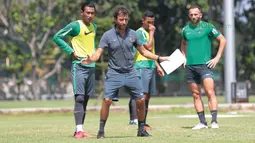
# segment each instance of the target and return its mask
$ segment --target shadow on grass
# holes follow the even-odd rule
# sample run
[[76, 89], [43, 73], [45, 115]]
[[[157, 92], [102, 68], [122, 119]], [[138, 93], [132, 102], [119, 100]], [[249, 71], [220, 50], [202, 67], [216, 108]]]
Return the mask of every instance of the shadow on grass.
[[192, 129], [194, 127], [192, 126], [184, 126], [180, 128], [187, 129]]
[[[103, 138], [99, 138], [99, 139], [95, 136], [91, 136], [93, 137], [84, 138], [76, 138], [78, 139], [94, 139], [99, 140], [110, 139], [117, 138], [115, 139], [120, 138], [118, 139], [124, 138], [122, 139], [127, 138], [133, 138], [137, 136], [107, 136]], [[71, 137], [75, 139], [77, 139], [73, 137], [73, 136]]]
[[105, 138], [107, 139], [108, 138], [133, 138], [138, 136], [106, 136]]

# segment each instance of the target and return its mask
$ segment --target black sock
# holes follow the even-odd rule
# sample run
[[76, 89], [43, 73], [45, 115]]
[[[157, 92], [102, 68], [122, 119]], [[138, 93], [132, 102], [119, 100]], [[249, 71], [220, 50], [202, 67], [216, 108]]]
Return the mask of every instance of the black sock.
[[104, 128], [105, 126], [106, 120], [104, 120], [100, 119], [100, 123], [99, 132], [104, 132]]
[[148, 110], [149, 100], [145, 100], [145, 108], [146, 106], [145, 111], [145, 117], [144, 122], [146, 125], [146, 121]]
[[205, 124], [206, 125], [207, 125], [204, 113], [204, 111], [200, 111], [202, 112], [197, 112], [200, 122], [201, 123]]
[[145, 122], [143, 121], [138, 121], [138, 130], [140, 130], [144, 128]]
[[84, 122], [86, 115], [86, 109], [88, 101], [90, 96], [86, 95], [88, 96], [85, 96], [83, 104], [84, 113], [83, 117], [82, 124], [84, 124]]
[[84, 114], [85, 113], [84, 110], [83, 105], [84, 99], [84, 95], [75, 95], [75, 100], [74, 111], [75, 123], [76, 125], [80, 125], [83, 124], [83, 120]]
[[132, 99], [130, 99], [129, 105], [130, 119], [131, 120], [137, 119], [136, 110], [136, 100]]
[[130, 120], [134, 120], [132, 118], [132, 105], [131, 104], [132, 100], [130, 98], [129, 103], [129, 110]]
[[211, 110], [212, 120], [212, 122], [216, 122], [217, 124], [217, 110]]

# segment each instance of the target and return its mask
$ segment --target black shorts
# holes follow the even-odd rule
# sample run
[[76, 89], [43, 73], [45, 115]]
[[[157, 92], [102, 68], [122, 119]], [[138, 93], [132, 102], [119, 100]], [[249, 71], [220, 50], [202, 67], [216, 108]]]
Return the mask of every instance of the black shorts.
[[202, 83], [200, 82], [206, 78], [213, 78], [213, 73], [209, 67], [206, 67], [208, 66], [204, 64], [202, 65], [190, 65], [186, 66], [187, 72], [187, 82], [189, 83], [193, 83], [200, 84]]

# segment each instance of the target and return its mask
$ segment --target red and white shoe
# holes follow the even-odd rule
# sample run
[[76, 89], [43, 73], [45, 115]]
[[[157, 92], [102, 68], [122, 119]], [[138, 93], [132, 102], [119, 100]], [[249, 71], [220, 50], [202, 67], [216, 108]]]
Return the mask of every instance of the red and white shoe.
[[83, 138], [84, 134], [82, 131], [79, 131], [74, 133], [74, 138]]
[[88, 137], [92, 137], [94, 136], [85, 132], [83, 132], [83, 137], [88, 138]]
[[74, 133], [74, 138], [86, 138], [91, 137], [93, 136], [85, 132], [81, 131], [77, 132]]

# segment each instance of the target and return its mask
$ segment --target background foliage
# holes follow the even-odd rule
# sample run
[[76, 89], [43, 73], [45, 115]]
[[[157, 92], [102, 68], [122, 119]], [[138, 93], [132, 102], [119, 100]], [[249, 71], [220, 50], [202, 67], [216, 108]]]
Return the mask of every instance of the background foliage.
[[[0, 0], [0, 51], [1, 77], [12, 79], [18, 87], [25, 83], [29, 85], [31, 96], [27, 96], [27, 99], [41, 99], [40, 95], [42, 83], [46, 83], [50, 87], [49, 81], [54, 81], [61, 82], [70, 80], [68, 74], [70, 66], [70, 57], [64, 53], [53, 43], [52, 38], [56, 32], [72, 21], [79, 19], [79, 14], [80, 8], [79, 3], [84, 0], [71, 1], [73, 0]], [[219, 0], [128, 0], [90, 0], [89, 2], [94, 2], [97, 8], [96, 17], [94, 21], [98, 26], [97, 43], [104, 32], [113, 26], [113, 13], [116, 7], [122, 5], [127, 7], [130, 11], [130, 16], [129, 27], [136, 29], [141, 26], [141, 15], [147, 10], [153, 11], [156, 15], [156, 32], [155, 36], [156, 42], [156, 52], [161, 55], [170, 55], [175, 49], [180, 48], [180, 42], [181, 38], [180, 33], [181, 29], [188, 23], [187, 10], [191, 5], [196, 4], [201, 5], [204, 16], [204, 20], [213, 23], [219, 30], [223, 32], [223, 24], [224, 20], [223, 11], [223, 1]], [[237, 75], [237, 80], [255, 80], [255, 58], [254, 54], [255, 50], [255, 2], [252, 0], [235, 0], [235, 27], [228, 28], [235, 28], [236, 36], [236, 53]], [[106, 52], [98, 64], [98, 80], [103, 80], [105, 70], [107, 67], [108, 58]], [[165, 81], [174, 78], [179, 80], [179, 90], [183, 83], [184, 69], [179, 69], [169, 77], [162, 79], [158, 79], [159, 85]], [[224, 60], [223, 58], [215, 70], [218, 79], [222, 84], [224, 72], [223, 65]], [[216, 53], [218, 44], [214, 40], [213, 45], [213, 53]], [[22, 92], [20, 88], [17, 88], [17, 96]], [[164, 88], [162, 92], [167, 91]]]

